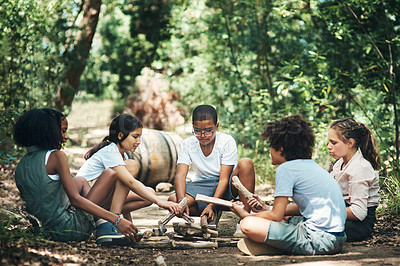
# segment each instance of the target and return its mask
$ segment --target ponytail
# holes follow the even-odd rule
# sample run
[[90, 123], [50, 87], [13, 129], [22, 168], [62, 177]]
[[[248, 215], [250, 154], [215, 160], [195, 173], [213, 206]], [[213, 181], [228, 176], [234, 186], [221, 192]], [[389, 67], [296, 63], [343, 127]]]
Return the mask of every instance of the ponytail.
[[[104, 138], [101, 143], [96, 146], [88, 151], [84, 156], [87, 161], [91, 156], [104, 147], [112, 143], [112, 142], [116, 144], [121, 143], [130, 133], [138, 128], [143, 128], [143, 126], [139, 120], [133, 116], [128, 114], [121, 114], [113, 119], [110, 125], [109, 130], [109, 135]], [[123, 133], [121, 139], [119, 137], [119, 133]]]
[[108, 136], [106, 136], [100, 143], [91, 149], [84, 155], [84, 159], [87, 160], [95, 153], [104, 147], [109, 145], [111, 143]]
[[365, 159], [369, 161], [374, 169], [377, 170], [380, 168], [380, 161], [379, 150], [376, 139], [373, 136], [371, 130], [361, 123], [357, 123], [354, 119], [350, 118], [345, 118], [336, 121], [331, 124], [330, 128], [334, 129], [339, 133], [339, 137], [342, 141], [346, 143], [350, 138], [354, 139], [356, 148], [360, 148], [361, 151]]
[[362, 142], [360, 146], [360, 149], [365, 159], [367, 159], [371, 164], [374, 169], [377, 170], [380, 168], [380, 161], [379, 150], [376, 139], [374, 137], [371, 132], [368, 128], [361, 124], [361, 125], [365, 127], [366, 131], [365, 137], [362, 140]]

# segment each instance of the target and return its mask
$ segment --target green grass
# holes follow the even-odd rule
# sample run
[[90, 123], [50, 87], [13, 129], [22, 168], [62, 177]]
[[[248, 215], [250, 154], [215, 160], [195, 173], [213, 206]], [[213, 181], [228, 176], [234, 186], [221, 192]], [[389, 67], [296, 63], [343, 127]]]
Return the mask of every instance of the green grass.
[[380, 194], [381, 196], [380, 205], [378, 209], [378, 214], [384, 216], [395, 217], [400, 214], [400, 173], [395, 171], [391, 171], [385, 175], [381, 180], [381, 189]]
[[29, 240], [36, 240], [41, 238], [41, 235], [35, 232], [32, 227], [26, 227], [19, 223], [19, 220], [20, 219], [6, 213], [0, 213], [0, 240], [2, 243], [13, 242], [19, 241], [20, 239]]

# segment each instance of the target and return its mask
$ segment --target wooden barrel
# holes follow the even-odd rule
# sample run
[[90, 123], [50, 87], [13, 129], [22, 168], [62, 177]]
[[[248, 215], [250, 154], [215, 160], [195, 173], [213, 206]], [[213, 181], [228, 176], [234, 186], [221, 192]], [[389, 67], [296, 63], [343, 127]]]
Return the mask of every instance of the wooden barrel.
[[180, 136], [175, 133], [161, 131], [149, 129], [143, 129], [143, 131], [140, 144], [134, 153], [130, 152], [131, 151], [126, 152], [129, 158], [139, 161], [140, 169], [137, 178], [139, 180], [143, 183], [154, 188], [159, 182], [167, 182], [172, 183], [176, 173], [176, 165], [180, 146], [183, 140]]

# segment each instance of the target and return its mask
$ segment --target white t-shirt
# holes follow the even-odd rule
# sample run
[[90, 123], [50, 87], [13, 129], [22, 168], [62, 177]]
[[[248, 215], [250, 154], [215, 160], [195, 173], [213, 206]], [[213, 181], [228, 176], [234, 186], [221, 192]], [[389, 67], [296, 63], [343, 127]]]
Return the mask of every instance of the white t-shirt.
[[217, 132], [216, 134], [214, 147], [210, 155], [206, 157], [203, 153], [198, 140], [195, 136], [191, 136], [183, 141], [178, 156], [177, 164], [181, 163], [188, 165], [193, 164], [193, 168], [196, 174], [197, 179], [219, 178], [220, 175], [221, 165], [232, 165], [235, 167], [237, 163], [237, 150], [236, 143], [233, 137], [227, 134]]
[[311, 159], [298, 159], [285, 162], [277, 167], [275, 180], [276, 186], [275, 197], [281, 196], [292, 197], [294, 201], [298, 206], [301, 214], [305, 219], [305, 223], [307, 227], [313, 230], [320, 230], [328, 232], [343, 232], [346, 218], [346, 209], [342, 194], [340, 187], [330, 174]]
[[98, 178], [105, 169], [111, 168], [115, 167], [119, 165], [126, 165], [123, 159], [126, 159], [126, 155], [124, 153], [124, 157], [122, 157], [117, 145], [113, 142], [108, 145], [104, 147], [99, 150], [88, 159], [82, 166], [79, 170], [76, 176], [80, 176], [85, 178], [86, 180], [90, 181]]

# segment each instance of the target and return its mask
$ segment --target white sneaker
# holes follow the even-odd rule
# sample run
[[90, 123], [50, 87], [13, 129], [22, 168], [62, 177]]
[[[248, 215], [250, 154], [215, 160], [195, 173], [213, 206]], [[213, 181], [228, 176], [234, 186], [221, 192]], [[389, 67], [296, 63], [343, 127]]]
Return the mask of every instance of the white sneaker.
[[240, 227], [240, 223], [241, 222], [237, 223], [236, 228], [236, 230], [234, 234], [232, 235], [236, 238], [243, 238], [247, 236], [241, 231]]

